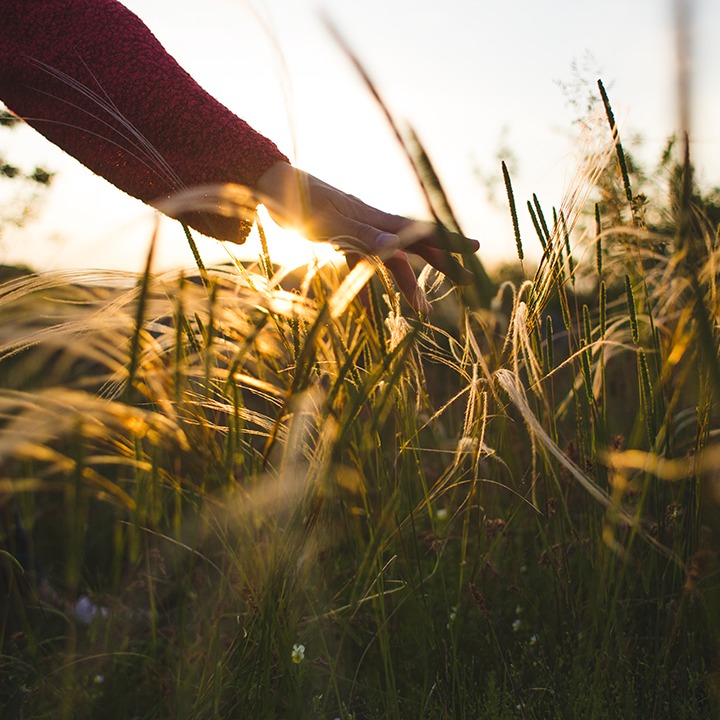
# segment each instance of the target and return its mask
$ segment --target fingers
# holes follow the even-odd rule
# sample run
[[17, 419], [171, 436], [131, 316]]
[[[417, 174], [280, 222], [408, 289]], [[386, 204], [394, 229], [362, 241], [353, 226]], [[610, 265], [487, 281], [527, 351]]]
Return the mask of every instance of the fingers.
[[401, 231], [400, 237], [378, 229], [372, 226], [345, 218], [343, 223], [347, 229], [347, 236], [342, 236], [344, 241], [359, 251], [377, 255], [386, 262], [399, 247], [410, 253], [417, 255], [449, 278], [454, 283], [464, 285], [472, 282], [472, 274], [451, 254], [455, 252], [467, 254], [479, 248], [479, 242], [464, 237], [456, 233], [447, 233], [447, 243], [442, 243], [438, 237], [437, 228], [427, 223], [411, 222], [421, 234], [417, 235], [413, 232], [411, 244], [407, 245], [408, 236], [405, 231]]
[[442, 227], [432, 223], [414, 221], [398, 233], [403, 248], [414, 253], [416, 246], [422, 245], [453, 253], [470, 254], [477, 252], [481, 244], [476, 240], [467, 238], [458, 233], [452, 232]]
[[[398, 288], [414, 310], [420, 314], [427, 316], [432, 315], [432, 308], [425, 295], [419, 286], [405, 253], [398, 252], [388, 258], [384, 262], [388, 270], [392, 275]], [[361, 254], [349, 252], [345, 254], [346, 263], [351, 271], [361, 259]], [[358, 296], [363, 306], [368, 310], [371, 305], [369, 291], [366, 284], [361, 290]]]
[[[431, 308], [424, 294], [418, 285], [414, 272], [410, 264], [406, 253], [396, 249], [404, 243], [398, 237], [365, 224], [348, 221], [347, 226], [349, 235], [345, 239], [348, 244], [357, 248], [359, 253], [373, 254], [379, 256], [392, 275], [399, 289], [415, 311], [429, 316]], [[415, 242], [407, 249], [424, 260], [454, 283], [460, 285], [466, 285], [472, 282], [473, 276], [448, 250], [428, 243]], [[467, 243], [475, 243], [455, 234], [453, 247], [467, 247]], [[350, 268], [354, 267], [358, 260], [357, 253], [350, 252], [347, 260]], [[367, 297], [360, 299], [367, 305]]]
[[402, 248], [414, 251], [413, 246], [418, 243], [455, 253], [465, 254], [474, 253], [479, 250], [479, 241], [467, 238], [459, 233], [453, 232], [436, 223], [413, 220], [376, 209], [351, 196], [345, 196], [342, 202], [334, 202], [333, 204], [338, 213], [348, 218], [353, 218], [360, 223], [399, 236]]
[[430, 265], [450, 279], [454, 283], [458, 285], [467, 285], [473, 282], [473, 274], [463, 266], [454, 256], [447, 252], [423, 245], [418, 245], [412, 252], [420, 257]]
[[418, 284], [413, 270], [405, 253], [398, 252], [383, 262], [391, 273], [400, 291], [414, 310], [422, 315], [429, 316], [432, 312], [432, 308], [425, 295]]
[[349, 246], [361, 253], [376, 255], [382, 258], [388, 257], [400, 247], [400, 239], [395, 235], [372, 226], [349, 218], [345, 217], [339, 219], [334, 219], [333, 225], [334, 235], [323, 238], [340, 246]]

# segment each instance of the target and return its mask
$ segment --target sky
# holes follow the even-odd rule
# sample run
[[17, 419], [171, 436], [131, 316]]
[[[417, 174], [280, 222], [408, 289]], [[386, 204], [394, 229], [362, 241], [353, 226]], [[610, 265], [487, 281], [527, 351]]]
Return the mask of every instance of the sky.
[[[326, 25], [331, 21], [363, 64], [400, 126], [414, 128], [434, 164], [465, 234], [481, 241], [480, 256], [490, 265], [514, 257], [515, 243], [500, 168], [501, 158], [508, 162], [519, 207], [536, 192], [545, 206], [559, 206], [573, 182], [581, 150], [575, 121], [581, 112], [570, 100], [582, 100], [602, 77], [626, 142], [639, 133], [643, 144], [631, 148], [650, 165], [657, 161], [669, 135], [678, 129], [676, 28], [673, 0], [365, 0], [206, 0], [202, 3], [171, 3], [167, 0], [125, 0], [187, 71], [214, 96], [275, 142], [296, 165], [384, 210], [416, 217], [428, 216], [415, 178], [386, 121]], [[38, 164], [58, 172], [55, 183], [38, 208], [37, 218], [17, 232], [6, 229], [0, 240], [0, 261], [29, 263], [38, 268], [142, 268], [156, 213], [93, 175], [28, 128], [0, 133], [0, 153], [7, 161], [30, 169]], [[702, 180], [720, 186], [720, 94], [713, 84], [720, 62], [720, 48], [712, 33], [720, 24], [720, 4], [713, 0], [691, 1], [692, 149]], [[177, 222], [163, 222], [157, 269], [194, 264]], [[294, 263], [320, 247], [270, 229], [275, 259]], [[211, 239], [200, 239], [200, 252], [207, 263], [228, 259], [228, 248]], [[252, 257], [258, 251], [254, 240], [229, 250], [241, 257]], [[521, 211], [521, 229], [533, 256], [532, 227]]]

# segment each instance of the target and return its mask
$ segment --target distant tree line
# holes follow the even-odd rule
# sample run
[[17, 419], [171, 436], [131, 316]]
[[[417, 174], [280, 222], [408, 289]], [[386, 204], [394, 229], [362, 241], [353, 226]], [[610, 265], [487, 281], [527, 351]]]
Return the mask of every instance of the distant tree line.
[[[9, 163], [0, 155], [0, 177], [11, 179], [20, 179], [32, 182], [40, 185], [47, 186], [51, 184], [54, 174], [46, 169], [41, 167], [37, 167], [31, 172], [25, 172], [18, 167]], [[21, 119], [6, 110], [0, 110], [0, 127], [12, 129], [22, 122]]]

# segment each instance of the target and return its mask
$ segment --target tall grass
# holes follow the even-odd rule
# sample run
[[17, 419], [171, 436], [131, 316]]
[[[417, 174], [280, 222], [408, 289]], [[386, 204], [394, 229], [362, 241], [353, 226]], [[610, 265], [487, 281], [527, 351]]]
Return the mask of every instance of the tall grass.
[[[425, 271], [423, 279], [435, 309], [433, 324], [411, 316], [387, 282], [372, 280], [369, 305], [353, 299], [374, 269], [365, 261], [346, 276], [332, 265], [312, 266], [292, 283], [275, 275], [271, 262], [203, 269], [201, 276], [152, 275], [151, 266], [140, 280], [119, 274], [30, 274], [0, 287], [0, 417], [2, 551], [0, 717], [326, 718], [438, 718], [713, 717], [718, 673], [718, 454], [715, 441], [718, 348], [716, 328], [717, 229], [692, 189], [689, 160], [680, 159], [676, 203], [654, 228], [641, 220], [627, 172], [617, 177], [626, 222], [612, 225], [590, 193], [599, 176], [619, 159], [619, 137], [613, 124], [611, 143], [582, 174], [586, 184], [555, 212], [534, 196], [527, 206], [544, 252], [533, 279], [501, 286], [492, 305], [485, 301], [491, 285], [478, 262], [474, 296], [451, 291]], [[436, 208], [441, 189], [423, 153], [414, 154]], [[504, 171], [516, 243], [523, 254], [511, 179]]]

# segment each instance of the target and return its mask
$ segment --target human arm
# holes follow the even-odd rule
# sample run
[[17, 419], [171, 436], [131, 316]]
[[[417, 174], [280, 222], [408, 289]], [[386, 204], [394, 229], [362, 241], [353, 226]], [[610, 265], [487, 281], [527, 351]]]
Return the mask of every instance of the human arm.
[[[351, 249], [347, 260], [352, 264], [360, 253], [380, 254], [409, 302], [418, 309], [425, 307], [405, 252], [415, 253], [457, 282], [467, 281], [467, 274], [450, 253], [476, 251], [477, 242], [437, 235], [435, 226], [384, 213], [290, 165], [279, 149], [202, 89], [165, 50], [140, 19], [115, 0], [4, 0], [0, 21], [0, 98], [15, 112], [60, 147], [124, 191], [150, 204], [168, 207], [167, 198], [188, 187], [233, 183], [251, 188], [282, 224], [291, 225], [313, 239], [331, 241]], [[207, 235], [242, 243], [251, 225], [244, 217], [227, 217], [206, 207], [204, 212], [173, 213]]]
[[[229, 182], [252, 187], [267, 168], [286, 157], [269, 141], [205, 91], [174, 60], [138, 17], [115, 0], [3, 0], [0, 16], [0, 98], [12, 110], [42, 134], [94, 171], [127, 193], [152, 205], [185, 188]], [[250, 228], [249, 222], [207, 213], [183, 217], [203, 233], [222, 239], [241, 243]]]

